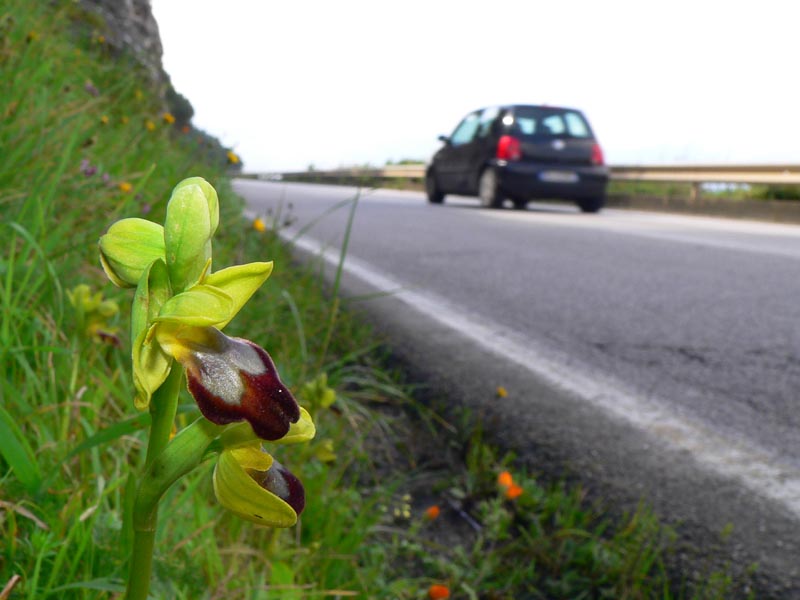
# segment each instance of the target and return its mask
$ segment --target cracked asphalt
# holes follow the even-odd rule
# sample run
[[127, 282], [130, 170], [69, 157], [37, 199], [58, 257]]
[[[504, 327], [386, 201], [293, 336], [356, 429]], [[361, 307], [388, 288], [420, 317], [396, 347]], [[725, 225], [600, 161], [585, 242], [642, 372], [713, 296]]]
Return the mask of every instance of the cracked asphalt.
[[[535, 205], [524, 211], [486, 211], [472, 199], [448, 198], [444, 206], [429, 206], [420, 194], [384, 190], [363, 193], [355, 218], [347, 257], [364, 269], [346, 275], [348, 295], [372, 294], [382, 276], [399, 292], [358, 304], [391, 340], [399, 359], [433, 390], [474, 408], [494, 427], [497, 438], [544, 471], [551, 469], [582, 480], [592, 492], [625, 510], [643, 497], [671, 522], [679, 523], [685, 541], [696, 549], [713, 547], [716, 558], [733, 561], [741, 571], [758, 561], [761, 597], [800, 598], [800, 401], [800, 227], [609, 210], [597, 215], [582, 215], [567, 205]], [[254, 213], [292, 216], [292, 231], [314, 222], [303, 238], [337, 252], [345, 235], [346, 205], [315, 221], [335, 204], [354, 195], [353, 188], [239, 181], [234, 185]], [[500, 406], [491, 393], [500, 383], [512, 392]], [[730, 523], [735, 527], [731, 539], [721, 545], [720, 534]], [[486, 325], [485, 340], [474, 333]]]

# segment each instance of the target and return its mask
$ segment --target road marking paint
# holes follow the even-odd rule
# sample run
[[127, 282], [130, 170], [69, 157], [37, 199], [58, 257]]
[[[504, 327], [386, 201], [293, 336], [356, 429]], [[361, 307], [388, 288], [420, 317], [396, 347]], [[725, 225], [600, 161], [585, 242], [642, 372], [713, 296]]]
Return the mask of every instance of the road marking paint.
[[[580, 372], [567, 355], [561, 355], [502, 326], [464, 309], [435, 294], [412, 290], [363, 261], [348, 255], [342, 270], [382, 292], [389, 294], [425, 316], [458, 332], [487, 351], [524, 368], [548, 384], [595, 406], [618, 420], [629, 424], [676, 450], [687, 451], [701, 464], [715, 473], [736, 479], [756, 494], [776, 501], [800, 519], [800, 474], [786, 467], [779, 466], [766, 451], [739, 440], [733, 440], [671, 412], [658, 404], [624, 389], [620, 384], [596, 375]], [[306, 236], [295, 240], [293, 230], [281, 230], [280, 236], [305, 252], [320, 256], [330, 265], [337, 266], [341, 255], [338, 248], [326, 247]]]

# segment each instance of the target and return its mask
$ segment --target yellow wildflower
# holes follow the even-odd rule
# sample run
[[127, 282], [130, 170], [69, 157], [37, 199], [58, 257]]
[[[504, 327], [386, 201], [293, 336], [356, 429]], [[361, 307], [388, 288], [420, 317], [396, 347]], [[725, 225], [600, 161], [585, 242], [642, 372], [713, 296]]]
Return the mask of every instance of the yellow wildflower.
[[152, 132], [156, 130], [156, 125], [152, 120], [148, 120], [145, 122], [145, 126], [148, 131]]
[[253, 221], [253, 227], [257, 232], [262, 233], [266, 231], [266, 225], [264, 221], [259, 217]]
[[162, 117], [163, 121], [168, 124], [172, 124], [175, 123], [175, 118], [172, 114], [168, 112], [163, 112]]
[[128, 193], [132, 191], [133, 187], [132, 184], [126, 181], [127, 182], [122, 182], [118, 184], [118, 188], [124, 193]]
[[228, 161], [232, 164], [237, 164], [241, 161], [240, 160], [237, 154], [232, 151], [229, 150], [227, 153], [227, 157]]
[[107, 125], [109, 122], [109, 117], [106, 115], [102, 115], [100, 119], [101, 124], [103, 125]]
[[496, 393], [499, 398], [503, 398], [507, 397], [508, 393], [505, 387], [499, 385], [496, 389]]

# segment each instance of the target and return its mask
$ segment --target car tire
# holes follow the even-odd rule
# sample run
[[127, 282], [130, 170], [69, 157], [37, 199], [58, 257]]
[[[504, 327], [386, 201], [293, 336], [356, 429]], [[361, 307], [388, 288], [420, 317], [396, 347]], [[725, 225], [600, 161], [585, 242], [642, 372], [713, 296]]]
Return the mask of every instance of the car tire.
[[604, 207], [605, 203], [605, 198], [601, 196], [592, 198], [578, 200], [577, 204], [581, 211], [585, 213], [597, 213]]
[[523, 199], [516, 198], [512, 198], [512, 201], [514, 205], [514, 208], [518, 210], [525, 210], [527, 207], [528, 201]]
[[439, 187], [433, 169], [429, 169], [426, 173], [425, 184], [426, 193], [428, 200], [431, 204], [442, 204], [445, 196]]
[[491, 168], [487, 168], [480, 174], [478, 189], [481, 205], [486, 208], [501, 208], [504, 198], [500, 191], [495, 170]]

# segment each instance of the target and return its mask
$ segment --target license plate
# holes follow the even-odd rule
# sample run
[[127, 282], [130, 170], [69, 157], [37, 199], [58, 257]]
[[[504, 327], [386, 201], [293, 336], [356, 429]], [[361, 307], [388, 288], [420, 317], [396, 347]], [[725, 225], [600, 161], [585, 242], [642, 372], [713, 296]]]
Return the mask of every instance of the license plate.
[[544, 171], [539, 174], [540, 181], [551, 183], [577, 183], [579, 179], [577, 173], [565, 171]]

